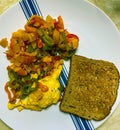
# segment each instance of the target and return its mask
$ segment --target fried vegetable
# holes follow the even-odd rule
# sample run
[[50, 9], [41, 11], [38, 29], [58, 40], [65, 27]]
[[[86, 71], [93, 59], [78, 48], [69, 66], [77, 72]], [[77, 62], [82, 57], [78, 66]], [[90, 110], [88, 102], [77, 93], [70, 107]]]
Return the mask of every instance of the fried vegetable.
[[0, 47], [1, 45], [4, 49], [5, 48], [9, 45], [8, 44], [7, 38], [4, 38], [0, 40]]
[[[39, 96], [42, 103], [42, 98], [44, 98], [44, 96], [43, 92], [45, 93], [50, 90], [52, 86], [48, 86], [46, 82], [45, 85], [44, 82], [41, 84], [38, 82], [47, 77], [53, 76], [53, 72], [57, 75], [56, 79], [51, 80], [47, 82], [54, 85], [54, 90], [58, 89], [60, 86], [58, 83], [58, 79], [60, 75], [61, 69], [62, 69], [63, 59], [68, 60], [75, 52], [77, 48], [79, 40], [77, 36], [74, 34], [69, 33], [64, 27], [64, 24], [61, 16], [57, 16], [59, 17], [57, 19], [53, 19], [50, 15], [47, 16], [45, 20], [41, 17], [37, 15], [34, 15], [30, 17], [30, 18], [27, 22], [24, 27], [24, 29], [20, 29], [15, 32], [13, 32], [10, 41], [8, 48], [6, 52], [7, 59], [9, 60], [11, 64], [7, 67], [8, 72], [9, 80], [5, 86], [5, 89], [8, 95], [9, 101], [9, 105], [11, 104], [10, 103], [15, 105], [18, 101], [24, 102], [24, 100], [34, 93], [40, 92]], [[55, 98], [55, 102], [57, 102], [59, 98], [58, 99], [59, 95], [58, 93], [57, 100]], [[52, 104], [52, 102], [51, 101], [48, 105]], [[21, 106], [27, 108], [29, 107], [23, 106]], [[57, 82], [55, 86], [55, 83], [52, 82]], [[41, 91], [38, 90], [41, 89]], [[21, 109], [21, 107], [18, 108]], [[59, 91], [60, 93], [60, 88]]]

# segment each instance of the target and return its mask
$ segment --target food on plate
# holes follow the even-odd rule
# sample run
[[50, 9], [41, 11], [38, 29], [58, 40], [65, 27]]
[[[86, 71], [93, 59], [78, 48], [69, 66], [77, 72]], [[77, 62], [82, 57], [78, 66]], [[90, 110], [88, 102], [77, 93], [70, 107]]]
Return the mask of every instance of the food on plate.
[[0, 40], [0, 47], [1, 45], [4, 49], [5, 48], [9, 45], [8, 44], [7, 38], [4, 38]]
[[71, 59], [70, 68], [69, 79], [62, 100], [60, 104], [60, 110], [64, 112], [71, 113], [72, 113], [86, 119], [102, 120], [103, 119], [109, 114], [117, 96], [117, 92], [119, 84], [119, 80], [120, 76], [118, 70], [114, 64], [110, 62], [103, 60], [97, 60], [84, 57], [83, 56], [73, 55]]
[[[67, 60], [71, 58], [71, 57], [75, 52], [78, 46], [79, 38], [74, 34], [69, 33], [64, 27], [64, 24], [61, 16], [58, 16], [57, 20], [48, 15], [45, 20], [41, 17], [37, 15], [34, 15], [30, 17], [30, 18], [26, 23], [24, 27], [24, 29], [20, 29], [15, 32], [13, 32], [10, 41], [10, 43], [8, 43], [8, 47], [5, 53], [6, 53], [7, 58], [10, 62], [10, 64], [7, 68], [8, 74], [9, 79], [5, 86], [5, 91], [7, 92], [9, 101], [8, 104], [8, 108], [11, 109], [17, 107], [19, 111], [23, 109], [40, 110], [49, 106], [52, 104], [57, 103], [60, 99], [60, 93], [61, 95], [60, 87], [59, 78], [62, 68], [63, 60]], [[6, 47], [7, 46], [7, 42], [8, 40], [6, 38], [1, 40], [2, 42], [1, 41], [2, 46]]]
[[[11, 109], [16, 108], [20, 111], [24, 109], [39, 110], [39, 111], [51, 105], [51, 104], [55, 104], [59, 101], [61, 97], [61, 93], [59, 89], [60, 87], [59, 79], [58, 79], [62, 69], [63, 60], [58, 60], [54, 57], [50, 57], [44, 57], [41, 62], [40, 64], [45, 66], [43, 67], [45, 68], [35, 68], [35, 69], [39, 69], [41, 70], [41, 74], [40, 71], [39, 72], [31, 73], [30, 74], [30, 75], [25, 76], [21, 76], [13, 71], [11, 68], [8, 71], [10, 79], [11, 77], [9, 85], [11, 88], [16, 87], [18, 90], [14, 90], [16, 91], [14, 96], [11, 99], [10, 97], [10, 101], [8, 104], [8, 108]], [[17, 86], [17, 85], [22, 85], [22, 88], [21, 86]], [[17, 99], [21, 99], [19, 100], [17, 102]], [[44, 74], [46, 73], [47, 75]], [[17, 76], [17, 80], [16, 78]], [[14, 87], [13, 85], [14, 83]], [[7, 85], [6, 87], [8, 87]], [[20, 90], [18, 89], [22, 89]], [[47, 64], [49, 65], [46, 65]], [[51, 70], [48, 70], [49, 69]], [[19, 83], [20, 81], [20, 84]]]

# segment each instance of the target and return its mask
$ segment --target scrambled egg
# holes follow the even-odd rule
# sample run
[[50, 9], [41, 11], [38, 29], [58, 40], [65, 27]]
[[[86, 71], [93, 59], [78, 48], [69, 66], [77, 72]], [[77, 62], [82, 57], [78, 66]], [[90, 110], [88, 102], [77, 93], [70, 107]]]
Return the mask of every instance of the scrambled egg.
[[[24, 109], [37, 110], [39, 111], [50, 106], [51, 104], [55, 104], [60, 100], [61, 94], [61, 93], [59, 89], [60, 86], [59, 79], [58, 79], [62, 69], [62, 65], [59, 60], [58, 62], [56, 62], [54, 67], [53, 72], [51, 75], [47, 76], [44, 78], [40, 80], [39, 81], [40, 84], [42, 84], [42, 87], [39, 87], [36, 91], [32, 92], [29, 96], [24, 99], [20, 99], [18, 102], [14, 104], [9, 102], [8, 104], [8, 108], [11, 109], [17, 108], [20, 111]], [[35, 77], [37, 76], [35, 75], [34, 75]]]

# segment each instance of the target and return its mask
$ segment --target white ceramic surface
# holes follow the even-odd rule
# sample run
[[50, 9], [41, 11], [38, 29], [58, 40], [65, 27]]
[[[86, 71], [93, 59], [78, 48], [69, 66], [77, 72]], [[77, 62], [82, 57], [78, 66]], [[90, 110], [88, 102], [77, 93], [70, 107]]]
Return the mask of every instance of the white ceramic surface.
[[[119, 52], [120, 48], [120, 36], [119, 32], [113, 23], [105, 14], [88, 2], [83, 0], [51, 0], [51, 2], [42, 0], [37, 0], [38, 4], [43, 15], [45, 18], [49, 13], [52, 17], [56, 17], [60, 15], [64, 18], [65, 28], [69, 30], [69, 31], [78, 35], [80, 39], [79, 47], [76, 53], [90, 58], [101, 59], [107, 60], [113, 62], [117, 66], [120, 72], [120, 56]], [[40, 129], [45, 130], [73, 130], [77, 129], [74, 124], [69, 114], [65, 114], [59, 111], [59, 104], [51, 106], [47, 109], [42, 111], [43, 112], [38, 112], [26, 110], [19, 112], [15, 109], [11, 111], [7, 109], [7, 95], [4, 90], [4, 86], [8, 78], [6, 68], [9, 63], [6, 58], [4, 53], [4, 49], [0, 47], [0, 93], [1, 91], [0, 98], [1, 103], [0, 108], [0, 118], [7, 124], [15, 130], [36, 130]], [[8, 10], [0, 16], [0, 39], [4, 37], [10, 38], [12, 33], [18, 29], [22, 28], [26, 22], [26, 18], [18, 2], [17, 4]], [[104, 120], [96, 122], [92, 120], [91, 122], [94, 128], [96, 128], [102, 124], [109, 116]], [[118, 96], [116, 101], [111, 112], [113, 112], [117, 106], [120, 100], [120, 90], [118, 90]], [[65, 64], [68, 72], [69, 70], [69, 62], [66, 62]]]

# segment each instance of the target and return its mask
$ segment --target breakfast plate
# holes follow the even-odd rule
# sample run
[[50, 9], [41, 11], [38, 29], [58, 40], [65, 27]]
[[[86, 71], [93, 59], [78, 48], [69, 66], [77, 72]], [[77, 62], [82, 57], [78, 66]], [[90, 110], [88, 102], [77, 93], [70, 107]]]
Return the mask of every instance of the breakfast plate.
[[[76, 34], [80, 39], [79, 46], [77, 50], [76, 54], [85, 56], [90, 58], [101, 59], [107, 60], [113, 62], [117, 67], [120, 72], [120, 57], [119, 53], [120, 43], [120, 36], [119, 32], [111, 20], [104, 13], [94, 6], [88, 2], [84, 0], [69, 0], [71, 1], [65, 0], [51, 0], [51, 3], [49, 0], [43, 1], [45, 0], [35, 0], [31, 1], [27, 0], [22, 0], [15, 5], [9, 9], [3, 14], [0, 17], [0, 39], [5, 37], [10, 38], [12, 33], [21, 28], [23, 28], [27, 20], [31, 15], [36, 14], [46, 17], [48, 14], [54, 17], [61, 15], [63, 19], [65, 24], [65, 28], [71, 32]], [[9, 63], [4, 53], [6, 50], [0, 47], [0, 76], [1, 74], [0, 83], [0, 92], [1, 90], [0, 99], [1, 104], [0, 107], [0, 118], [10, 127], [15, 130], [34, 130], [38, 129], [49, 130], [47, 129], [56, 130], [82, 130], [84, 129], [91, 130], [95, 129], [105, 122], [113, 112], [116, 108], [120, 100], [120, 88], [118, 89], [118, 93], [116, 101], [112, 108], [111, 113], [108, 117], [101, 121], [95, 121], [91, 120], [89, 121], [71, 114], [65, 114], [59, 110], [59, 103], [39, 112], [35, 111], [25, 110], [18, 112], [16, 109], [12, 110], [8, 110], [7, 105], [8, 99], [4, 89], [4, 86], [8, 78], [7, 73], [6, 67], [7, 67]], [[64, 86], [67, 82], [67, 78], [69, 73], [69, 61], [64, 63], [63, 70], [61, 76], [60, 81]]]

